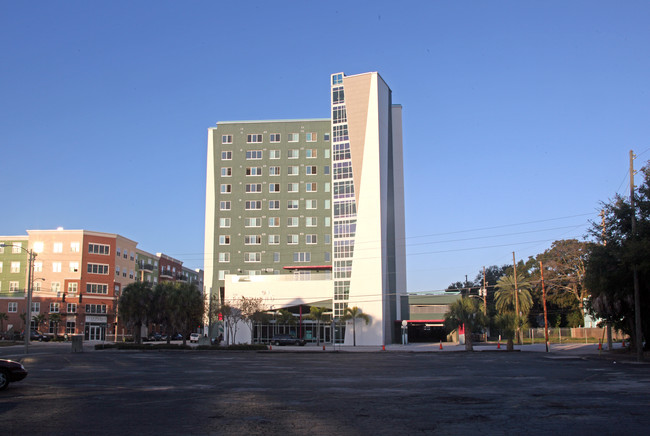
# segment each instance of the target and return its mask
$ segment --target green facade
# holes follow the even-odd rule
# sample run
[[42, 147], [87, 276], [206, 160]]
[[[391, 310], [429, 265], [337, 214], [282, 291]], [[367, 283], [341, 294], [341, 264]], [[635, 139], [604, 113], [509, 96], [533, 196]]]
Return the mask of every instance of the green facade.
[[154, 284], [158, 282], [159, 269], [158, 264], [158, 257], [152, 254], [140, 250], [136, 250], [136, 280], [148, 282]]
[[[9, 298], [24, 298], [27, 286], [27, 281], [29, 262], [29, 256], [26, 251], [28, 244], [27, 238], [13, 237], [0, 237], [0, 244], [5, 244], [5, 247], [0, 247], [0, 261], [2, 264], [2, 268], [0, 272], [0, 297]], [[20, 244], [24, 250], [18, 250], [15, 254], [12, 245]], [[12, 272], [12, 264], [19, 267], [17, 272]], [[11, 290], [12, 285], [15, 290]]]
[[332, 206], [330, 140], [330, 119], [293, 120], [217, 123], [217, 129], [210, 129], [214, 145], [214, 165], [216, 201], [215, 208], [215, 234], [213, 260], [215, 282], [224, 287], [223, 275], [228, 274], [280, 274], [292, 272], [291, 267], [331, 266]]

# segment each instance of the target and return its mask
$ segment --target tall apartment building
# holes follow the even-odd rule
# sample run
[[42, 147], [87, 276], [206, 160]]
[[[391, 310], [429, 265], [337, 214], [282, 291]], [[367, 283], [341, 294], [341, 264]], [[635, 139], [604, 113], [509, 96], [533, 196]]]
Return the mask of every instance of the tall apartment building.
[[[161, 253], [155, 256], [138, 249], [136, 242], [117, 234], [80, 230], [67, 230], [60, 228], [55, 230], [27, 230], [28, 236], [1, 236], [0, 241], [4, 247], [0, 247], [0, 310], [9, 316], [3, 328], [12, 328], [16, 331], [23, 331], [25, 322], [20, 315], [26, 314], [29, 270], [27, 250], [32, 250], [35, 255], [33, 266], [32, 316], [44, 315], [44, 324], [37, 325], [32, 319], [32, 328], [41, 329], [50, 334], [84, 334], [87, 340], [98, 340], [113, 339], [129, 330], [120, 322], [118, 300], [123, 288], [136, 281], [158, 282], [159, 265], [166, 265], [167, 258], [174, 259]], [[174, 261], [178, 268], [177, 275], [168, 278], [173, 281], [193, 281], [202, 290], [202, 273], [182, 267], [182, 261]], [[56, 321], [52, 314], [57, 314], [60, 320]]]
[[[392, 104], [391, 91], [378, 73], [368, 73], [351, 76], [338, 73], [331, 76], [331, 117], [326, 119], [265, 121], [221, 122], [208, 130], [208, 160], [206, 189], [205, 278], [206, 289], [228, 301], [237, 295], [260, 296], [275, 309], [328, 299], [336, 318], [343, 317], [346, 307], [359, 306], [373, 321], [367, 326], [357, 325], [357, 342], [367, 344], [383, 344], [396, 341], [399, 329], [395, 322], [406, 318], [408, 308], [401, 296], [406, 291], [401, 113], [401, 106]], [[286, 281], [262, 276], [292, 273], [304, 282], [298, 287], [289, 287]], [[311, 286], [307, 279], [312, 272], [320, 272], [318, 283]], [[229, 275], [245, 275], [246, 279], [229, 279]], [[346, 344], [352, 340], [346, 335]]]

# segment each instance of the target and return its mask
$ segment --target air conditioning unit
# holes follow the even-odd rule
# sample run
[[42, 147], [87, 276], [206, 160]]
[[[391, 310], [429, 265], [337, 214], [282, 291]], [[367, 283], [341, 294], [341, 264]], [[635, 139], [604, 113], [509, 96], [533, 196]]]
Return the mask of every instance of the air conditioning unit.
[[267, 273], [271, 273], [275, 270], [272, 268], [266, 268], [265, 272], [266, 271]]

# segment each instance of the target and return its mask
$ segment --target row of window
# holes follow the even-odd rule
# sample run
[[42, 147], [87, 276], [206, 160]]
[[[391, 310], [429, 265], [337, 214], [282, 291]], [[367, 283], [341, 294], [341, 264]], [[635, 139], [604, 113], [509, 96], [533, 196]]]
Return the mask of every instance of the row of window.
[[[247, 134], [247, 143], [263, 143], [263, 134]], [[317, 132], [307, 132], [305, 135], [305, 142], [316, 142], [318, 137]], [[271, 133], [269, 136], [269, 142], [274, 143], [281, 142], [283, 136], [279, 133]], [[287, 142], [299, 142], [300, 138], [300, 133], [289, 133], [287, 136]], [[227, 134], [222, 135], [222, 144], [233, 144], [233, 135]], [[323, 141], [329, 141], [330, 133], [325, 133], [323, 137]]]
[[0, 242], [0, 254], [2, 254], [5, 252], [5, 248], [4, 244], [6, 244], [6, 247], [12, 246], [11, 253], [14, 254], [20, 254], [22, 251], [22, 243], [20, 242]]
[[[249, 183], [245, 185], [245, 193], [263, 193], [263, 183]], [[304, 184], [305, 188], [305, 192], [318, 192], [318, 182], [308, 182]], [[301, 183], [287, 183], [287, 192], [292, 193], [299, 193], [300, 191], [299, 187]], [[277, 193], [281, 192], [281, 184], [277, 183], [268, 183], [269, 193]], [[220, 184], [220, 194], [228, 194], [232, 193], [232, 184]], [[330, 188], [330, 182], [325, 182], [325, 192], [329, 192]]]
[[[245, 235], [244, 240], [244, 245], [261, 245], [262, 241], [262, 235]], [[280, 245], [280, 235], [273, 234], [271, 235], [267, 235], [267, 241], [269, 245]], [[296, 234], [289, 234], [286, 241], [288, 245], [295, 245], [299, 244], [300, 235]], [[306, 244], [311, 245], [318, 243], [318, 236], [315, 234], [304, 235]], [[230, 235], [219, 235], [219, 245], [230, 245], [231, 239]], [[328, 234], [324, 234], [324, 243], [329, 244], [331, 240], [331, 236]]]
[[[299, 271], [295, 271], [293, 275], [296, 280], [309, 280], [312, 273], [311, 271], [305, 271], [301, 270]], [[252, 276], [259, 275], [263, 274], [261, 269], [252, 269], [250, 270], [237, 271], [239, 272], [237, 273]], [[218, 280], [225, 280], [225, 275], [230, 274], [230, 270], [218, 270]], [[325, 271], [324, 274], [326, 279], [331, 279], [331, 271]], [[280, 270], [276, 269], [272, 271], [274, 275], [280, 274]], [[274, 257], [278, 256], [276, 262], [279, 262], [280, 253], [274, 253]], [[265, 268], [264, 272], [267, 273], [272, 272]]]
[[[127, 270], [128, 272], [129, 278], [132, 279], [134, 278], [134, 272], [133, 270], [129, 270], [126, 268], [123, 269], [122, 274], [123, 277], [127, 277]], [[115, 272], [116, 276], [120, 276], [120, 267], [118, 266], [115, 267]]]
[[[33, 251], [36, 253], [40, 253], [44, 251], [44, 242], [38, 241], [33, 243]], [[63, 242], [54, 242], [53, 245], [53, 250], [52, 248], [53, 253], [63, 253]], [[80, 249], [80, 242], [70, 242], [70, 252], [74, 253], [78, 253]]]
[[[262, 256], [262, 252], [244, 252], [244, 262], [249, 263], [256, 263], [261, 262]], [[303, 263], [304, 262], [311, 262], [311, 252], [293, 252], [293, 262]], [[231, 258], [230, 252], [220, 252], [218, 255], [218, 263], [229, 263]], [[273, 255], [273, 262], [280, 262], [280, 253], [276, 251]], [[331, 258], [330, 252], [324, 252], [324, 259], [327, 263]]]
[[[262, 227], [262, 217], [246, 217], [244, 220], [245, 227], [253, 228], [258, 227]], [[318, 217], [305, 217], [305, 227], [318, 227]], [[231, 218], [227, 217], [221, 217], [219, 220], [219, 228], [231, 228]], [[268, 217], [268, 227], [280, 227], [280, 217]], [[288, 217], [286, 222], [288, 227], [299, 227], [299, 217]], [[324, 223], [325, 227], [329, 227], [331, 222], [330, 217], [324, 217]]]
[[[263, 167], [246, 167], [245, 172], [246, 176], [263, 176]], [[318, 175], [318, 167], [315, 165], [305, 165], [305, 175]], [[268, 169], [269, 176], [281, 176], [281, 166], [270, 166]], [[287, 175], [292, 176], [296, 176], [300, 175], [299, 166], [287, 166]], [[232, 177], [232, 167], [221, 167], [221, 177]], [[330, 165], [323, 166], [323, 174], [328, 175], [330, 174]]]
[[[85, 313], [107, 314], [107, 305], [103, 304], [85, 304]], [[50, 303], [49, 310], [50, 313], [60, 313], [61, 303], [55, 302]], [[17, 313], [18, 309], [18, 302], [8, 302], [7, 313]], [[73, 303], [67, 303], [66, 310], [67, 308], [67, 313], [77, 313], [77, 304]], [[40, 302], [32, 302], [32, 313], [40, 313]]]
[[[259, 160], [263, 159], [263, 150], [246, 150], [245, 155], [247, 160]], [[287, 159], [298, 159], [300, 156], [300, 149], [289, 149], [287, 152]], [[304, 149], [306, 159], [318, 158], [318, 149]], [[223, 150], [221, 153], [221, 160], [233, 160], [233, 150]], [[281, 150], [277, 149], [269, 150], [269, 159], [281, 159]], [[329, 158], [330, 154], [330, 149], [324, 149], [323, 154], [324, 158]]]
[[[245, 210], [261, 210], [264, 202], [261, 200], [245, 200]], [[308, 199], [304, 201], [306, 210], [313, 210], [317, 209], [318, 201], [315, 199]], [[219, 209], [222, 211], [230, 211], [233, 203], [229, 200], [223, 200], [219, 202]], [[281, 200], [269, 200], [267, 204], [269, 210], [280, 210]], [[299, 200], [287, 200], [287, 210], [299, 210]], [[323, 204], [325, 210], [329, 210], [331, 206], [331, 200], [325, 199]]]
[[[124, 248], [123, 257], [125, 259], [129, 258], [129, 252], [126, 248], [125, 250]], [[116, 256], [119, 257], [121, 256], [121, 251], [120, 247], [117, 247], [116, 250]], [[131, 261], [135, 260], [135, 254], [132, 250], [130, 253], [130, 259]]]

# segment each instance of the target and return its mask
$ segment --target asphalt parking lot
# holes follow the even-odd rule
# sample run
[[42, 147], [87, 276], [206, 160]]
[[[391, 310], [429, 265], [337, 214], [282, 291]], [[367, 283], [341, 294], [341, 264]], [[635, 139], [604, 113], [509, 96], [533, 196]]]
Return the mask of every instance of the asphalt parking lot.
[[347, 435], [368, 434], [442, 434], [645, 434], [650, 424], [650, 365], [574, 353], [500, 352], [451, 353], [421, 352], [322, 352], [314, 347], [302, 347], [294, 353], [289, 346], [273, 352], [157, 351], [142, 352], [106, 350], [71, 354], [69, 347], [35, 344], [27, 357], [16, 347], [0, 348], [0, 354], [22, 361], [30, 372], [29, 376], [0, 393], [0, 427], [3, 435], [114, 434], [285, 434]]

